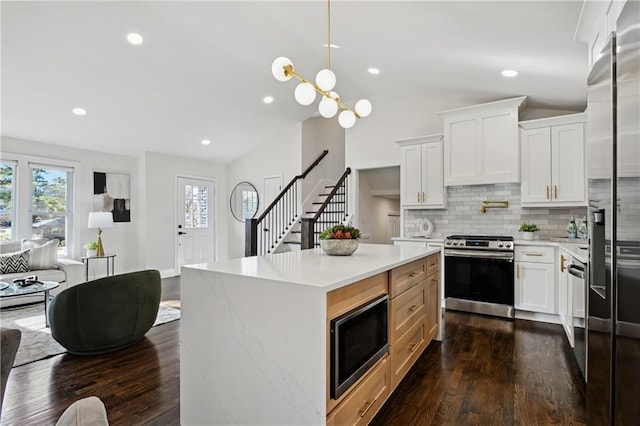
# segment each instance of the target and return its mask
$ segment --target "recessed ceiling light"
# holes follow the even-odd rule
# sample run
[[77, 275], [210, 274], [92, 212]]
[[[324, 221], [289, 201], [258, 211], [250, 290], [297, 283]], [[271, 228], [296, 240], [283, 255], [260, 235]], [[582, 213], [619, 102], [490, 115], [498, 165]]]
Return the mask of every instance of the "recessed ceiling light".
[[144, 40], [142, 36], [140, 34], [136, 33], [129, 33], [127, 36], [127, 38], [128, 42], [134, 45], [138, 45], [142, 44]]
[[332, 44], [327, 45], [326, 43], [322, 45], [324, 46], [322, 47], [326, 47], [325, 48], [329, 46], [331, 48], [336, 49], [340, 49], [341, 47], [340, 45]]
[[77, 108], [73, 108], [72, 111], [75, 115], [82, 116], [86, 115], [87, 113], [87, 111], [86, 110], [82, 108], [76, 107]]
[[211, 143], [211, 141], [207, 139], [205, 139], [201, 141], [201, 144], [207, 146], [205, 145], [210, 145]]
[[504, 70], [501, 72], [502, 76], [507, 77], [516, 77], [518, 74], [518, 72], [514, 70]]
[[271, 104], [274, 100], [275, 99], [271, 96], [267, 96], [263, 98], [263, 102], [266, 104]]
[[370, 67], [372, 68], [368, 68], [368, 72], [373, 75], [378, 75], [380, 74], [380, 70], [378, 68]]

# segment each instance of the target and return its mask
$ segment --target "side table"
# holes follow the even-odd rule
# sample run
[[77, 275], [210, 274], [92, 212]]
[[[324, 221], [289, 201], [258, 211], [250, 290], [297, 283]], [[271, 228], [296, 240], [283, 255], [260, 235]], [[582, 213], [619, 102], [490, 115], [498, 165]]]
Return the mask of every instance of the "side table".
[[96, 259], [106, 259], [107, 265], [107, 276], [114, 275], [115, 270], [114, 266], [116, 254], [106, 254], [102, 256], [86, 256], [80, 257], [81, 261], [85, 264], [85, 271], [86, 281], [89, 281], [89, 261]]

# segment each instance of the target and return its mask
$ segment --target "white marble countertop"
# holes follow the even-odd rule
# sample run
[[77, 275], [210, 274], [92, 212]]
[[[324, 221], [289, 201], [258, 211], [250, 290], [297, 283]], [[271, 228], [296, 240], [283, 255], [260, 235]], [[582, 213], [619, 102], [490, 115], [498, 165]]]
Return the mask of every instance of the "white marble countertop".
[[395, 241], [416, 241], [435, 242], [444, 242], [444, 237], [419, 237], [415, 236], [417, 237], [393, 237], [392, 240]]
[[196, 269], [239, 276], [256, 278], [264, 280], [322, 288], [328, 291], [369, 277], [434, 253], [439, 253], [441, 249], [416, 246], [401, 246], [378, 244], [360, 244], [356, 252], [349, 256], [328, 256], [319, 248], [308, 250], [287, 252], [263, 256], [257, 256], [226, 260], [212, 263], [208, 263], [185, 266], [184, 268]]

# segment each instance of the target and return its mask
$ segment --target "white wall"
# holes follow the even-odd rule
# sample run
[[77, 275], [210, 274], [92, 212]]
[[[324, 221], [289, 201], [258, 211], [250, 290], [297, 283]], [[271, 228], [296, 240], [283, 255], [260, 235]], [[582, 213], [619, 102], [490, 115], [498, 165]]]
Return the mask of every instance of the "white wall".
[[295, 176], [301, 173], [301, 123], [289, 127], [286, 131], [266, 138], [264, 143], [247, 155], [238, 160], [227, 165], [227, 177], [225, 207], [227, 214], [228, 240], [228, 258], [234, 258], [243, 257], [245, 236], [244, 224], [236, 220], [229, 211], [229, 198], [232, 190], [240, 181], [247, 181], [253, 184], [258, 191], [260, 201], [258, 215], [264, 210], [265, 206], [263, 202], [263, 176], [283, 175], [283, 188]]
[[358, 188], [358, 205], [357, 226], [360, 230], [362, 234], [367, 234], [371, 235], [371, 243], [387, 244], [391, 244], [392, 242], [388, 235], [389, 226], [388, 225], [389, 220], [388, 213], [400, 213], [399, 185], [397, 198], [388, 198], [370, 195], [372, 190], [392, 190], [394, 182], [399, 182], [400, 176], [399, 166], [390, 168], [363, 170], [359, 171]]
[[[140, 269], [143, 265], [140, 258], [141, 249], [138, 236], [141, 218], [144, 217], [140, 202], [139, 180], [137, 158], [110, 154], [95, 151], [75, 149], [56, 145], [2, 137], [1, 153], [3, 158], [11, 158], [11, 153], [36, 158], [76, 162], [78, 165], [75, 186], [74, 236], [71, 251], [72, 258], [84, 255], [84, 251], [82, 247], [85, 243], [97, 240], [96, 229], [87, 229], [88, 213], [93, 210], [93, 171], [128, 174], [130, 178], [131, 190], [131, 223], [114, 223], [113, 228], [103, 230], [102, 239], [107, 252], [116, 254], [115, 265], [116, 273], [126, 272]], [[90, 271], [90, 276], [103, 274], [100, 265]]]
[[153, 152], [146, 152], [142, 163], [142, 171], [145, 188], [144, 197], [144, 203], [147, 213], [144, 219], [144, 227], [141, 238], [146, 249], [144, 261], [147, 267], [160, 270], [163, 276], [177, 274], [176, 267], [177, 211], [177, 176], [211, 180], [215, 182], [214, 219], [217, 226], [215, 233], [215, 256], [217, 260], [227, 258], [227, 226], [229, 213], [227, 193], [226, 166], [206, 161], [200, 161], [172, 156]]
[[311, 190], [316, 187], [317, 183], [322, 179], [326, 179], [335, 182], [341, 177], [345, 170], [345, 131], [338, 123], [337, 119], [328, 119], [321, 117], [317, 117], [306, 120], [302, 124], [302, 145], [301, 166], [303, 171], [319, 157], [323, 150], [329, 150], [328, 154], [321, 162], [307, 177], [303, 182], [302, 189], [303, 199], [318, 194], [311, 194]]

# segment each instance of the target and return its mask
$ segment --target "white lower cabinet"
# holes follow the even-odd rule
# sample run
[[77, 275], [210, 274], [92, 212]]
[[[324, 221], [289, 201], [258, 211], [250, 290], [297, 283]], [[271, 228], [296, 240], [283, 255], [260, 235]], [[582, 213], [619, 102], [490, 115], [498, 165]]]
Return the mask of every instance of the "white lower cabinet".
[[541, 246], [515, 246], [515, 276], [514, 301], [515, 309], [520, 310], [550, 314], [557, 314], [555, 269], [554, 254], [554, 248]]
[[561, 323], [564, 329], [571, 347], [574, 347], [573, 322], [573, 292], [571, 288], [571, 282], [569, 276], [568, 267], [571, 261], [571, 255], [561, 249], [559, 255], [559, 261], [558, 266], [559, 270], [558, 275], [558, 309]]

